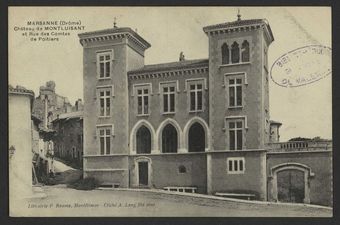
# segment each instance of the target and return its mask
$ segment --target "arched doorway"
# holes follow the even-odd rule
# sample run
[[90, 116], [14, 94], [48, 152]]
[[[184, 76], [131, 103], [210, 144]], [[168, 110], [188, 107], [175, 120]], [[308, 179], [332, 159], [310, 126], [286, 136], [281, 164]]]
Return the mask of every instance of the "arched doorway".
[[176, 128], [172, 125], [171, 124], [167, 124], [164, 128], [162, 134], [162, 152], [165, 153], [176, 153], [178, 148], [178, 136]]
[[286, 202], [303, 203], [305, 198], [305, 172], [301, 170], [295, 169], [288, 169], [277, 172], [277, 182], [278, 200], [281, 202]]
[[191, 126], [189, 130], [188, 137], [189, 152], [204, 152], [205, 150], [205, 132], [203, 127], [200, 123], [196, 122]]
[[143, 156], [142, 156], [134, 159], [134, 167], [135, 167], [133, 175], [134, 176], [135, 186], [140, 188], [151, 187], [152, 181], [152, 161], [150, 158]]
[[151, 133], [148, 128], [143, 125], [138, 130], [136, 134], [136, 148], [137, 154], [147, 154], [151, 153]]

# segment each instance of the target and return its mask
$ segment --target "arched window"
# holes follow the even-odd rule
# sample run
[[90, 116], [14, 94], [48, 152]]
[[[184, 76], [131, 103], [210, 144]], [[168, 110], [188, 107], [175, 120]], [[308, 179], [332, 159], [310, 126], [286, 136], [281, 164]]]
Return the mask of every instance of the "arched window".
[[239, 63], [240, 57], [239, 50], [240, 52], [239, 47], [239, 46], [237, 42], [234, 42], [231, 47], [232, 47], [231, 52], [232, 63]]
[[178, 137], [176, 128], [173, 125], [169, 124], [165, 126], [162, 133], [162, 152], [165, 153], [173, 153], [177, 152], [178, 144]]
[[222, 56], [222, 64], [229, 64], [229, 48], [227, 44], [225, 43], [224, 43], [221, 48]]
[[137, 154], [140, 154], [151, 153], [151, 134], [148, 128], [144, 126], [141, 126], [138, 130], [136, 134], [136, 148]]
[[249, 44], [247, 40], [245, 40], [242, 44], [241, 52], [242, 58], [242, 62], [249, 62], [250, 55], [249, 48]]
[[190, 127], [188, 136], [189, 144], [189, 152], [204, 152], [205, 150], [205, 132], [203, 127], [200, 123], [196, 122]]

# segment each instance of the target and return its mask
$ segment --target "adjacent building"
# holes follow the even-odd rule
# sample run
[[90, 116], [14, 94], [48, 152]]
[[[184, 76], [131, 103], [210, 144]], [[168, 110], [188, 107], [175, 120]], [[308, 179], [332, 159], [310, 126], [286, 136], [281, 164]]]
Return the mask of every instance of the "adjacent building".
[[[152, 45], [129, 27], [118, 27], [79, 34], [80, 42], [83, 47], [84, 107], [84, 176], [93, 176], [103, 183], [110, 184], [114, 187], [151, 188], [222, 195], [241, 194], [263, 200], [313, 203], [331, 205], [331, 143], [325, 143], [328, 147], [318, 145], [314, 148], [304, 145], [286, 148], [279, 141], [279, 124], [270, 120], [269, 97], [268, 53], [270, 44], [275, 40], [268, 21], [261, 19], [242, 20], [238, 14], [238, 20], [204, 27], [203, 32], [208, 36], [209, 50], [208, 59], [185, 59], [184, 54], [180, 54], [179, 61], [152, 65], [144, 65], [144, 53]], [[324, 192], [317, 191], [322, 183]], [[318, 165], [318, 160], [322, 161], [322, 166]]]
[[9, 189], [10, 211], [14, 210], [18, 205], [23, 203], [17, 199], [30, 197], [33, 195], [32, 184], [32, 160], [33, 152], [32, 137], [34, 130], [33, 123], [31, 119], [31, 113], [34, 96], [34, 92], [21, 86], [12, 87], [10, 84], [8, 89], [9, 111], [9, 134], [8, 132], [9, 140]]
[[54, 143], [54, 155], [59, 158], [67, 161], [77, 167], [82, 168], [83, 160], [83, 111], [76, 111], [67, 113], [59, 114], [56, 119], [52, 121], [53, 128], [57, 132], [53, 139]]
[[[56, 93], [55, 89], [56, 85], [54, 81], [48, 81], [45, 86], [41, 86], [39, 90], [39, 96], [34, 99], [33, 108], [33, 117], [41, 121], [38, 126], [39, 130], [39, 149], [40, 159], [50, 159], [47, 167], [47, 175], [51, 169], [53, 173], [53, 158], [55, 154], [60, 157], [69, 161], [69, 163], [76, 163], [76, 166], [82, 167], [82, 136], [82, 117], [83, 104], [81, 98], [76, 101], [74, 106], [70, 103], [67, 97], [64, 97]], [[72, 126], [76, 126], [75, 130]]]

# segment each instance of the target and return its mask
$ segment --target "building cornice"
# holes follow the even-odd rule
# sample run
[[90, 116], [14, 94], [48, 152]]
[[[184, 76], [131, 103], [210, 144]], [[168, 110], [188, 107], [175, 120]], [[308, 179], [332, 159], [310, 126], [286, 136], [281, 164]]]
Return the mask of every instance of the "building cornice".
[[269, 41], [269, 42], [273, 42], [274, 38], [271, 29], [267, 20], [263, 19], [259, 20], [255, 20], [257, 21], [252, 23], [247, 24], [233, 25], [234, 22], [209, 26], [203, 28], [204, 32], [208, 35], [212, 36], [222, 34], [226, 34], [238, 32], [243, 32], [260, 29], [263, 29], [265, 34]]
[[125, 38], [134, 43], [138, 46], [144, 50], [145, 50], [150, 47], [151, 47], [151, 45], [139, 35], [130, 28], [118, 28], [114, 29], [110, 29], [99, 31], [90, 32], [79, 34], [80, 42], [82, 46], [85, 46], [90, 43], [97, 42], [112, 40], [117, 40]]
[[165, 78], [179, 76], [183, 76], [195, 74], [208, 72], [208, 66], [204, 66], [204, 67], [191, 68], [183, 69], [178, 69], [159, 71], [150, 72], [134, 73], [128, 73], [129, 80], [151, 79], [158, 78]]
[[15, 88], [11, 86], [9, 86], [8, 90], [9, 94], [13, 94], [28, 95], [33, 98], [34, 98], [34, 92], [31, 90], [26, 89], [22, 87], [17, 86], [16, 88]]

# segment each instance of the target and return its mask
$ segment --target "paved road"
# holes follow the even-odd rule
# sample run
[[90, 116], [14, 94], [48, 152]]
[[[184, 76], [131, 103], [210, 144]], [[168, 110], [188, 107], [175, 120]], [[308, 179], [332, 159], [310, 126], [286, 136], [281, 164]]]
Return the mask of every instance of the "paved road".
[[168, 216], [201, 217], [201, 216], [238, 217], [247, 217], [260, 216], [273, 217], [278, 216], [287, 217], [291, 216], [296, 217], [332, 217], [332, 211], [331, 209], [309, 207], [300, 205], [294, 206], [271, 204], [259, 204], [197, 198], [198, 197], [172, 195], [161, 193], [141, 192], [121, 190], [102, 190], [82, 191], [71, 189], [59, 185], [57, 186], [43, 187], [47, 197], [43, 199], [30, 199], [25, 203], [21, 201], [16, 211], [13, 211], [13, 215], [30, 216], [94, 216], [120, 216], [124, 217], [137, 216], [145, 217], [148, 216], [155, 216], [159, 217]]

